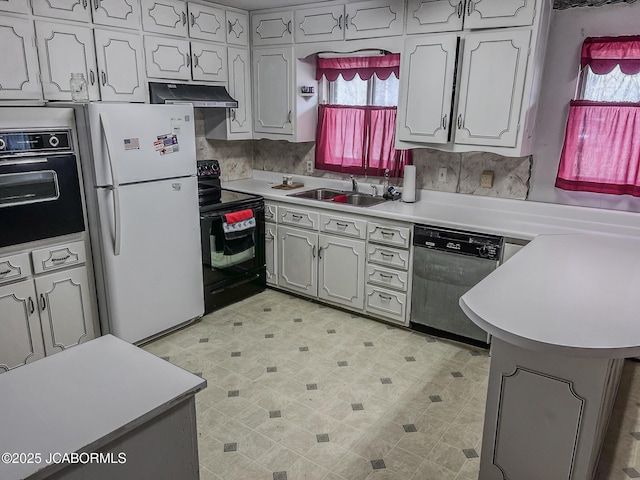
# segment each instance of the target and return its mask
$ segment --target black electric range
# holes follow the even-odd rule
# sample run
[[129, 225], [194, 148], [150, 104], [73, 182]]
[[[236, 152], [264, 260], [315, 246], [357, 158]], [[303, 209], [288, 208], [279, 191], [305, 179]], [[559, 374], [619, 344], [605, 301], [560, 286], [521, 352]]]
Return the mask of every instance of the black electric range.
[[222, 188], [220, 181], [220, 166], [218, 160], [206, 160], [197, 162], [198, 174], [198, 190], [200, 209], [200, 218], [205, 307], [205, 313], [209, 313], [219, 308], [251, 296], [264, 290], [266, 286], [264, 200], [261, 196], [248, 194]]

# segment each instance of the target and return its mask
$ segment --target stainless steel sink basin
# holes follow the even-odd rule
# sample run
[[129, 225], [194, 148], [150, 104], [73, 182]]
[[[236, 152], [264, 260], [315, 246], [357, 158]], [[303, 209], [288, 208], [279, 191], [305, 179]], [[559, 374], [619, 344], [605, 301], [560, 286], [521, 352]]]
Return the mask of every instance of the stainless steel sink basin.
[[325, 201], [331, 201], [337, 203], [342, 203], [357, 206], [366, 207], [385, 202], [383, 198], [370, 195], [346, 191], [342, 191], [331, 189], [321, 188], [317, 188], [296, 193], [288, 194], [288, 196]]
[[289, 194], [288, 196], [303, 198], [319, 200], [330, 200], [339, 195], [343, 195], [344, 192], [337, 190], [321, 188], [316, 189], [308, 190], [297, 193]]

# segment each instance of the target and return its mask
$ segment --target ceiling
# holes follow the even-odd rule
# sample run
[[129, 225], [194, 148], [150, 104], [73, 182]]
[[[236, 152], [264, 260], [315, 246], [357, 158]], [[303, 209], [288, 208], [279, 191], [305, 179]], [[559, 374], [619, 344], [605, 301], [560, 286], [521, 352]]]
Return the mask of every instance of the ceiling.
[[252, 10], [292, 6], [297, 5], [322, 3], [317, 0], [208, 0], [214, 3], [226, 5], [245, 10]]

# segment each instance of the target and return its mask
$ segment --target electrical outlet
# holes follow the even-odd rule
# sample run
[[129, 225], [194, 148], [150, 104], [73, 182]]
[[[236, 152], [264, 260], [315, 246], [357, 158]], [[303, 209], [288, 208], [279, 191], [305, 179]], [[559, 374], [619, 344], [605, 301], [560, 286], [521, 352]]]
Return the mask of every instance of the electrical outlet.
[[493, 185], [494, 173], [493, 171], [483, 171], [481, 175], [480, 186], [483, 188], [492, 188]]
[[441, 182], [446, 182], [447, 174], [447, 168], [445, 167], [441, 167], [439, 170], [438, 181]]
[[314, 169], [313, 160], [307, 160], [306, 163], [306, 173], [310, 174], [313, 173], [313, 167]]

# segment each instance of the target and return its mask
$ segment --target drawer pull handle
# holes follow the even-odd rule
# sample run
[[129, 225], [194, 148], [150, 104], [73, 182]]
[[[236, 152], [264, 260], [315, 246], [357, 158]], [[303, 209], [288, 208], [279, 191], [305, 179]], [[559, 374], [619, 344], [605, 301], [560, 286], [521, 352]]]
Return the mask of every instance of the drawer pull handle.
[[394, 255], [394, 254], [382, 252], [380, 252], [380, 255], [385, 258], [393, 257]]
[[458, 129], [461, 129], [463, 125], [462, 116], [462, 114], [459, 114], [457, 120], [457, 125]]
[[182, 25], [185, 26], [186, 26], [187, 22], [187, 17], [185, 12], [183, 10], [182, 15]]
[[337, 227], [339, 228], [346, 229], [348, 226], [348, 224], [346, 223], [336, 222]]
[[[231, 111], [232, 122], [236, 120], [236, 109], [230, 109]], [[273, 216], [269, 216], [266, 218], [273, 218]]]
[[105, 86], [106, 86], [107, 82], [107, 77], [105, 71], [101, 71], [102, 85]]
[[316, 258], [316, 248], [315, 244], [312, 248], [312, 257], [315, 258]]
[[300, 221], [303, 217], [300, 215], [292, 214], [292, 216], [293, 220], [298, 221]]
[[40, 294], [40, 305], [43, 312], [46, 308], [46, 302], [45, 298], [43, 294]]
[[340, 15], [338, 21], [338, 26], [341, 31], [343, 29], [342, 25], [343, 15]]
[[6, 270], [0, 271], [0, 276], [4, 276], [10, 273], [11, 273], [12, 270], [10, 269], [8, 270]]
[[458, 18], [461, 18], [463, 14], [464, 9], [463, 4], [464, 3], [463, 0], [460, 0], [460, 1], [457, 8], [457, 14]]
[[344, 21], [345, 30], [349, 28], [348, 24], [349, 20], [349, 14], [346, 14], [345, 17], [345, 23]]
[[194, 14], [190, 12], [191, 25], [192, 27], [195, 26], [195, 22], [196, 23]]
[[395, 234], [395, 232], [383, 231], [381, 229], [381, 234], [384, 236], [389, 237], [393, 237]]
[[67, 256], [56, 258], [52, 258], [51, 260], [53, 263], [64, 262], [70, 258], [70, 255], [65, 255]]
[[288, 34], [291, 34], [292, 32], [292, 22], [290, 19], [287, 23], [287, 30]]
[[393, 277], [392, 275], [380, 273], [379, 276], [386, 281], [390, 281]]
[[98, 10], [100, 8], [101, 4], [101, 0], [95, 0], [95, 10]]
[[35, 311], [35, 306], [32, 298], [30, 296], [28, 299], [29, 311], [29, 313], [30, 315], [34, 313]]
[[88, 4], [87, 0], [82, 0], [82, 5], [85, 10], [87, 9]]
[[443, 129], [446, 129], [446, 124], [447, 116], [446, 113], [443, 117], [442, 126]]
[[89, 72], [89, 76], [90, 84], [93, 85], [95, 84], [95, 75], [92, 69], [90, 69]]
[[229, 34], [232, 33], [233, 29], [233, 25], [229, 19], [228, 22], [228, 32]]
[[468, 16], [470, 16], [472, 12], [474, 7], [473, 2], [474, 1], [469, 0], [468, 3], [467, 8], [467, 12]]
[[318, 255], [319, 259], [322, 259], [322, 253], [323, 247], [319, 247], [318, 250]]
[[393, 298], [390, 296], [384, 295], [380, 293], [378, 295], [381, 300], [389, 302]]

